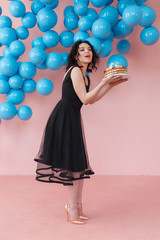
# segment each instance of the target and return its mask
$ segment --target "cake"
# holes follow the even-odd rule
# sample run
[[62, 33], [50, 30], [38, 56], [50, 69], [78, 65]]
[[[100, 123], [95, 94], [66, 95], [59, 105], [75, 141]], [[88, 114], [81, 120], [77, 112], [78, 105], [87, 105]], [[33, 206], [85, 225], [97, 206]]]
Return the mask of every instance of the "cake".
[[117, 65], [114, 67], [111, 66], [104, 71], [104, 78], [112, 76], [118, 76], [123, 75], [121, 76], [128, 75], [128, 71], [127, 70], [124, 66]]

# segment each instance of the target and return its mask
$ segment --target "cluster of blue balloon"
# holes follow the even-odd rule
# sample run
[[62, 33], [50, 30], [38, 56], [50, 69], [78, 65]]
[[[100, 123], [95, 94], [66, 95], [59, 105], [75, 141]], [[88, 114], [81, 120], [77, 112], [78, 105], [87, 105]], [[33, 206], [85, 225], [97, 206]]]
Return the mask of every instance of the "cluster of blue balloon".
[[[59, 0], [34, 0], [31, 5], [31, 12], [27, 12], [24, 3], [19, 0], [10, 0], [9, 10], [12, 16], [21, 19], [22, 26], [20, 26], [15, 30], [12, 26], [12, 20], [7, 16], [0, 16], [0, 45], [5, 45], [3, 52], [3, 56], [0, 57], [0, 94], [6, 94], [8, 102], [0, 103], [0, 118], [5, 119], [11, 119], [17, 114], [20, 119], [26, 120], [31, 117], [32, 111], [30, 107], [23, 105], [16, 109], [15, 105], [21, 104], [25, 97], [25, 93], [31, 93], [36, 90], [43, 95], [49, 95], [53, 90], [53, 83], [48, 79], [41, 79], [36, 83], [33, 79], [36, 73], [36, 68], [43, 69], [50, 68], [48, 69], [56, 70], [67, 64], [68, 53], [64, 52], [61, 54], [57, 52], [46, 53], [45, 49], [56, 47], [59, 43], [66, 48], [71, 47], [73, 43], [79, 40], [88, 40], [93, 46], [101, 58], [109, 56], [112, 51], [112, 43], [115, 38], [119, 39], [117, 46], [117, 52], [119, 53], [112, 56], [108, 59], [107, 67], [118, 65], [128, 66], [127, 58], [120, 54], [125, 54], [129, 52], [131, 46], [129, 41], [124, 39], [132, 33], [135, 26], [139, 25], [143, 28], [140, 35], [140, 40], [146, 45], [153, 45], [159, 40], [159, 32], [157, 28], [152, 25], [156, 19], [156, 15], [154, 9], [144, 4], [148, 0], [117, 0], [117, 7], [111, 6], [113, 0], [73, 0], [73, 5], [65, 7], [63, 12], [64, 18], [64, 25], [66, 30], [62, 31], [60, 35], [52, 29], [57, 25], [58, 17], [54, 9], [59, 5]], [[43, 32], [43, 36], [34, 38], [32, 42], [32, 48], [29, 53], [30, 62], [17, 62], [18, 58], [25, 52], [25, 46], [21, 40], [26, 39], [29, 35], [28, 29], [34, 27], [37, 23], [39, 30]], [[90, 1], [94, 8], [88, 8]], [[98, 14], [95, 8], [101, 8]], [[75, 34], [71, 31], [78, 29]], [[92, 33], [91, 37], [88, 31]], [[0, 15], [2, 11], [0, 7]]]

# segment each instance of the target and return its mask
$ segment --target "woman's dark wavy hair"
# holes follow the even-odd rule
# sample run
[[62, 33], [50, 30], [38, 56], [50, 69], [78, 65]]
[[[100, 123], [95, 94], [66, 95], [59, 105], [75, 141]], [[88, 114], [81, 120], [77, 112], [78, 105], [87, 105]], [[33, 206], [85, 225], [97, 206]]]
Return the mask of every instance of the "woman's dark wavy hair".
[[78, 49], [80, 44], [83, 43], [87, 43], [91, 48], [93, 54], [92, 61], [93, 62], [89, 63], [87, 68], [87, 72], [92, 72], [93, 68], [95, 71], [97, 68], [97, 66], [96, 66], [99, 62], [99, 57], [98, 55], [91, 44], [87, 41], [86, 40], [84, 41], [80, 40], [78, 41], [73, 45], [69, 55], [68, 56], [67, 60], [68, 62], [66, 67], [66, 71], [72, 66], [79, 66], [77, 62], [76, 57], [78, 53]]

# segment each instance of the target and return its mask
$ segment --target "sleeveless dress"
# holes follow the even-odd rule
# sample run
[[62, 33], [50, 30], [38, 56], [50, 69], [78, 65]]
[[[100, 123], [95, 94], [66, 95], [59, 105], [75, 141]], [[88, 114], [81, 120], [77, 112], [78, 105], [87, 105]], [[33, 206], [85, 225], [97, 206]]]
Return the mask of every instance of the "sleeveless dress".
[[[73, 185], [73, 181], [88, 178], [94, 173], [90, 166], [87, 152], [84, 133], [83, 129], [83, 125], [80, 111], [83, 104], [80, 100], [75, 91], [72, 83], [71, 76], [71, 72], [74, 66], [73, 66], [67, 72], [62, 85], [62, 97], [55, 107], [51, 113], [46, 125], [43, 136], [39, 152], [35, 159], [33, 159], [37, 162], [36, 180], [44, 182], [57, 183], [61, 183], [65, 186], [66, 185]], [[85, 84], [87, 93], [89, 90], [90, 80], [87, 75], [88, 81], [88, 85]]]

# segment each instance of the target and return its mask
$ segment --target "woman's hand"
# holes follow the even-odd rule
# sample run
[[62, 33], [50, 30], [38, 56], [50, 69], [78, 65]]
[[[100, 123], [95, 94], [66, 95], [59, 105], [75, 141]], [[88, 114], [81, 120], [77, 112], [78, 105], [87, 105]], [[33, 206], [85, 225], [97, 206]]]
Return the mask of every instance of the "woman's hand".
[[125, 78], [122, 76], [109, 76], [111, 77], [107, 77], [102, 79], [102, 83], [105, 85], [109, 85], [109, 87], [113, 87], [121, 83], [128, 81], [128, 79], [126, 76]]

